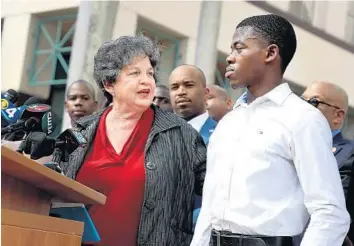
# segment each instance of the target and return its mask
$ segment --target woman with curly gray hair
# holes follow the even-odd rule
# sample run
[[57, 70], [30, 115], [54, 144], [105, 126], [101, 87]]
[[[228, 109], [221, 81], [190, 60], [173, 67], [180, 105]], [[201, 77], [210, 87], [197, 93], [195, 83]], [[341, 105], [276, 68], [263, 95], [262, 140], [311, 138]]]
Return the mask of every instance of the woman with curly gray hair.
[[171, 246], [189, 245], [192, 237], [192, 216], [195, 193], [201, 195], [205, 175], [206, 149], [202, 139], [198, 133], [182, 119], [171, 113], [162, 110], [152, 104], [155, 88], [156, 65], [159, 61], [159, 49], [153, 41], [143, 36], [123, 36], [116, 40], [105, 41], [98, 50], [94, 62], [94, 78], [112, 105], [97, 114], [80, 119], [77, 123], [78, 128], [87, 139], [88, 145], [76, 151], [69, 157], [69, 161], [60, 164], [66, 175], [106, 195], [107, 200], [105, 205], [95, 205], [89, 208], [89, 212], [101, 237], [100, 246], [166, 245]]

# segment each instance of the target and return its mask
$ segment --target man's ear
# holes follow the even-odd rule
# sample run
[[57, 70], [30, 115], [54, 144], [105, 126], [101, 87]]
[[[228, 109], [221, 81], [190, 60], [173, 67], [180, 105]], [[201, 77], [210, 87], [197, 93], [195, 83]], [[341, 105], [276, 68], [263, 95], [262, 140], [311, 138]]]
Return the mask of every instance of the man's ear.
[[67, 103], [67, 101], [65, 101], [64, 104], [65, 111], [68, 112]]
[[98, 111], [97, 110], [98, 102], [96, 100], [94, 103], [94, 112]]
[[227, 106], [227, 109], [230, 111], [232, 108], [233, 104], [231, 100], [229, 99], [228, 98], [226, 102]]
[[204, 103], [206, 104], [208, 99], [208, 97], [210, 93], [210, 90], [207, 86], [205, 89], [204, 99]]
[[339, 125], [339, 124], [343, 124], [343, 123], [345, 119], [345, 115], [346, 115], [344, 110], [343, 109], [339, 109], [337, 110], [336, 111], [336, 118], [333, 120], [334, 122], [335, 123]]
[[268, 63], [269, 63], [275, 60], [278, 55], [279, 57], [279, 48], [276, 44], [272, 44], [270, 45], [265, 49], [267, 49], [266, 52], [265, 62]]

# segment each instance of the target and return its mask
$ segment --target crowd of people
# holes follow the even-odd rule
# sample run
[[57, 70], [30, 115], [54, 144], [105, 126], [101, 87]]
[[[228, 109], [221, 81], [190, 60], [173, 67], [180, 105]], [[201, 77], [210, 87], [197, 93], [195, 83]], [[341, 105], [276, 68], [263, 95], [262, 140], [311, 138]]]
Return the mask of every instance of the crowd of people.
[[65, 106], [71, 119], [71, 126], [79, 129], [89, 144], [71, 154], [68, 162], [60, 163], [64, 174], [104, 194], [108, 198], [105, 205], [94, 205], [88, 209], [101, 238], [100, 246], [130, 245], [203, 246], [209, 245], [280, 246], [331, 246], [352, 245], [354, 233], [350, 226], [354, 211], [354, 181], [353, 177], [354, 142], [343, 138], [341, 129], [348, 110], [348, 97], [346, 92], [334, 83], [319, 81], [310, 84], [301, 97], [296, 96], [283, 79], [283, 75], [296, 52], [297, 43], [295, 31], [290, 23], [282, 17], [272, 14], [248, 17], [237, 25], [234, 33], [230, 33], [231, 52], [227, 58], [226, 75], [232, 88], [244, 87], [247, 91], [233, 104], [226, 90], [216, 85], [209, 86], [202, 70], [194, 65], [180, 65], [171, 72], [167, 86], [156, 84], [157, 65], [161, 56], [158, 45], [145, 36], [126, 36], [104, 42], [98, 50], [94, 58], [94, 80], [107, 98], [106, 108], [98, 109], [94, 90], [88, 81], [80, 80], [72, 83], [67, 91]]

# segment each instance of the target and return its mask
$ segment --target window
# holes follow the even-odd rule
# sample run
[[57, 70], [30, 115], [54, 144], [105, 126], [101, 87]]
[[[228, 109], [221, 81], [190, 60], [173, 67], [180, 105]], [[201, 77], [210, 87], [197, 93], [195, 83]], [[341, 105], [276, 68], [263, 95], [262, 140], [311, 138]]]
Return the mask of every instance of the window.
[[165, 31], [158, 28], [153, 27], [153, 24], [148, 24], [144, 22], [138, 22], [137, 34], [142, 34], [150, 38], [159, 44], [162, 50], [160, 59], [160, 63], [157, 66], [158, 76], [158, 83], [165, 84], [165, 86], [168, 82], [168, 79], [170, 75], [174, 68], [178, 66], [180, 59], [181, 39]]
[[315, 2], [313, 1], [290, 1], [290, 13], [291, 13], [297, 17], [304, 21], [312, 24], [313, 22], [315, 6]]
[[76, 13], [72, 15], [54, 16], [41, 18], [39, 17], [36, 24], [33, 56], [30, 71], [30, 85], [34, 86], [43, 85], [53, 85], [66, 84], [68, 70], [73, 38], [75, 30]]

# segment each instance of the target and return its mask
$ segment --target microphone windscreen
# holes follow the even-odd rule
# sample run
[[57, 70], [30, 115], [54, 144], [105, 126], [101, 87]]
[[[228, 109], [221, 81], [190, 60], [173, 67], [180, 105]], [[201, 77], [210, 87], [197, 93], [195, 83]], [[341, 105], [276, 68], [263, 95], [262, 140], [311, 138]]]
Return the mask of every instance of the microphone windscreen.
[[12, 89], [10, 89], [6, 91], [4, 95], [7, 99], [13, 103], [14, 103], [18, 100], [19, 96], [19, 93], [16, 91]]
[[31, 159], [32, 159], [36, 160], [42, 157], [51, 155], [53, 153], [55, 145], [55, 139], [53, 139], [47, 138], [45, 133], [41, 132], [31, 132], [24, 141], [24, 149], [23, 147], [24, 153], [31, 155]]
[[39, 104], [44, 104], [45, 102], [45, 101], [36, 97], [31, 97], [25, 101], [24, 105]]

